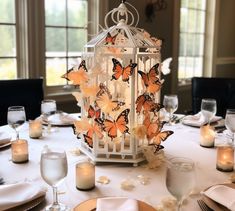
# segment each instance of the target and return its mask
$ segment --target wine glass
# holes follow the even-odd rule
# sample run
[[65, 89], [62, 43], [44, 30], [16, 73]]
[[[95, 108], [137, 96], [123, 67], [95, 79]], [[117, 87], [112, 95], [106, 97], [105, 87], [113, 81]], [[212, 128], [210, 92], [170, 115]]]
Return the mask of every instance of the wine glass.
[[56, 101], [51, 99], [46, 99], [48, 100], [43, 100], [41, 103], [41, 111], [43, 120], [46, 121], [47, 125], [47, 132], [50, 133], [51, 131], [51, 122], [49, 120], [49, 116], [56, 113], [57, 108], [56, 103]]
[[168, 125], [172, 125], [173, 123], [172, 121], [173, 113], [177, 110], [178, 106], [178, 99], [177, 95], [164, 95], [163, 104], [166, 111], [168, 112], [169, 116], [169, 120]]
[[203, 100], [202, 98], [201, 105], [201, 112], [206, 122], [206, 123], [210, 124], [210, 122], [215, 115], [217, 110], [216, 101], [215, 99], [204, 98]]
[[234, 143], [235, 128], [235, 109], [227, 109], [226, 112], [225, 121], [225, 125], [228, 130], [232, 133], [232, 139]]
[[25, 123], [26, 119], [26, 117], [25, 110], [23, 106], [10, 106], [12, 107], [8, 107], [8, 111], [7, 116], [8, 125], [14, 129], [16, 133], [16, 139], [19, 139], [19, 133], [18, 128]]
[[175, 196], [178, 201], [178, 211], [180, 211], [182, 203], [185, 197], [191, 192], [194, 187], [195, 183], [194, 163], [191, 159], [182, 157], [174, 157], [168, 160], [170, 161], [167, 163], [166, 184], [168, 191], [174, 196]]
[[40, 167], [41, 175], [45, 182], [53, 188], [53, 202], [52, 204], [47, 206], [45, 210], [48, 211], [52, 211], [50, 210], [57, 211], [62, 211], [69, 210], [69, 208], [65, 205], [58, 202], [57, 189], [57, 188], [61, 183], [67, 175], [68, 169], [67, 161], [67, 157], [65, 152], [63, 149], [57, 148], [53, 148], [46, 146], [43, 150], [41, 154]]

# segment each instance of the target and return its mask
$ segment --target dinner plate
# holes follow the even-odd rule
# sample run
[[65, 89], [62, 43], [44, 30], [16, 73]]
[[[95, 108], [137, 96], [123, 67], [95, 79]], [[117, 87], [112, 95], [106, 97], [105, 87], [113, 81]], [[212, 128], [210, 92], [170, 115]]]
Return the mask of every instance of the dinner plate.
[[[76, 211], [94, 211], [96, 210], [96, 206], [97, 198], [93, 198], [83, 202], [76, 206], [73, 210]], [[136, 201], [138, 201], [138, 205], [139, 211], [155, 211], [157, 210], [153, 208], [153, 207], [146, 203], [142, 201], [138, 200]]]
[[[214, 210], [226, 211], [230, 211], [229, 209], [218, 203], [213, 200], [204, 194], [202, 194], [202, 199], [207, 205], [209, 207]], [[220, 184], [223, 185], [227, 186], [234, 189], [235, 189], [235, 184], [233, 183], [228, 183], [224, 184]], [[205, 191], [210, 188], [211, 187], [209, 187], [205, 189]]]
[[5, 210], [6, 211], [28, 211], [36, 207], [45, 200], [45, 198], [46, 194], [44, 195], [43, 195], [32, 200], [28, 202], [18, 206]]

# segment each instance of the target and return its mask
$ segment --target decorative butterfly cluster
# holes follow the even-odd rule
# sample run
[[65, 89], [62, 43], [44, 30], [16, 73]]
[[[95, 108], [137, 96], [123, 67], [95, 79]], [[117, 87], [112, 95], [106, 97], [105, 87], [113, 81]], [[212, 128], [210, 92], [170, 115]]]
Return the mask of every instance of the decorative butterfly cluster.
[[[96, 77], [98, 73], [102, 74], [102, 70], [98, 69], [96, 74], [91, 75], [93, 71], [88, 71], [86, 67], [85, 60], [83, 60], [78, 67], [75, 67], [69, 70], [63, 75], [61, 77], [71, 82], [75, 86], [80, 88], [80, 92], [73, 93], [79, 104], [82, 104], [86, 115], [81, 120], [74, 122], [74, 133], [79, 136], [82, 135], [85, 141], [91, 149], [93, 148], [94, 138], [95, 137], [101, 140], [105, 137], [109, 137], [110, 141], [130, 133], [129, 125], [129, 117], [130, 109], [127, 104], [125, 99], [121, 100], [111, 92], [107, 86], [103, 83], [96, 85], [89, 82]], [[160, 71], [159, 64], [155, 64], [147, 73], [140, 70], [136, 71], [140, 77], [144, 92], [139, 95], [136, 100], [136, 112], [138, 116], [143, 116], [143, 121], [141, 124], [145, 135], [141, 135], [133, 134], [138, 138], [147, 138], [149, 145], [154, 145], [157, 152], [161, 147], [161, 142], [167, 139], [174, 132], [170, 131], [162, 131], [163, 123], [159, 121], [158, 115], [159, 111], [164, 106], [156, 102], [154, 95], [161, 89], [163, 81], [159, 79]], [[129, 81], [138, 64], [131, 62], [126, 67], [121, 64], [119, 60], [112, 58], [113, 70], [112, 68], [113, 74], [110, 76], [108, 84], [119, 81], [121, 83], [129, 85]], [[112, 36], [108, 32], [105, 43], [109, 47], [115, 44], [116, 36]], [[131, 128], [132, 132], [137, 128]]]

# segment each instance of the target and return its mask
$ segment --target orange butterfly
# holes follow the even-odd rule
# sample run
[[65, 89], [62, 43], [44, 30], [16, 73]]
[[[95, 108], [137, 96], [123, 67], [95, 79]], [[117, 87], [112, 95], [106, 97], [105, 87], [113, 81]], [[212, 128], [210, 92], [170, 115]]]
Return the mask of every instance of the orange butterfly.
[[146, 93], [139, 96], [138, 97], [135, 103], [136, 103], [136, 112], [138, 113], [142, 112], [141, 111], [143, 107], [144, 112], [158, 112], [161, 108], [165, 107], [164, 106], [158, 103], [155, 103], [151, 97], [147, 94]]
[[148, 141], [152, 140], [152, 139], [162, 128], [164, 123], [161, 123], [157, 118], [153, 119], [155, 118], [150, 119], [150, 113], [148, 112], [145, 113], [145, 117], [143, 123], [143, 124], [146, 128], [146, 136], [148, 140]]
[[97, 95], [96, 101], [95, 101], [97, 105], [102, 111], [103, 112], [107, 114], [111, 113], [111, 112], [119, 109], [120, 107], [126, 103], [118, 101], [113, 101], [112, 98], [112, 96], [107, 87], [102, 83], [100, 85], [100, 89]]
[[105, 45], [109, 44], [114, 45], [115, 43], [116, 38], [118, 34], [119, 33], [115, 34], [117, 35], [111, 36], [110, 32], [108, 32], [106, 37], [105, 40], [106, 41]]
[[88, 81], [88, 77], [87, 70], [85, 63], [85, 59], [84, 61], [83, 59], [79, 66], [77, 70], [74, 66], [74, 68], [70, 69], [63, 75], [60, 77], [64, 78], [69, 81], [72, 81], [73, 85], [81, 85], [81, 84], [86, 82]]
[[146, 86], [147, 92], [153, 94], [159, 91], [162, 85], [158, 77], [159, 73], [158, 66], [159, 68], [159, 63], [157, 63], [150, 69], [148, 73], [146, 73], [140, 70], [137, 72], [141, 75], [144, 85]]
[[88, 111], [88, 116], [86, 117], [91, 118], [95, 117], [96, 119], [99, 118], [100, 118], [101, 114], [101, 109], [96, 109], [92, 106], [90, 104]]
[[112, 75], [112, 79], [110, 80], [116, 79], [114, 80], [118, 80], [122, 75], [122, 81], [130, 83], [129, 82], [129, 78], [132, 74], [134, 69], [137, 65], [136, 63], [132, 63], [130, 60], [130, 64], [127, 67], [123, 68], [120, 62], [114, 58], [112, 59], [113, 63], [113, 72], [116, 72]]
[[93, 141], [91, 137], [85, 134], [83, 134], [85, 144], [86, 142], [90, 148], [93, 148]]
[[103, 127], [105, 132], [107, 132], [109, 137], [112, 139], [117, 137], [118, 132], [120, 132], [122, 134], [129, 133], [129, 128], [127, 127], [128, 121], [128, 115], [130, 111], [130, 109], [126, 109], [120, 113], [116, 120], [112, 121], [112, 120], [105, 119], [103, 123]]

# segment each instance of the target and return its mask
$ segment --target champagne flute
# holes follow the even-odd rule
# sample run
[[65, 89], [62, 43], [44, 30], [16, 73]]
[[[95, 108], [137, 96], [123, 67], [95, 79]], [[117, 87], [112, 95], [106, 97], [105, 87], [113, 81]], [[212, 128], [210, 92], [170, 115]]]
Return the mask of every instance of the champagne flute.
[[49, 120], [49, 116], [56, 113], [57, 108], [56, 103], [56, 101], [51, 99], [46, 99], [48, 100], [43, 100], [41, 103], [41, 111], [44, 122], [45, 120], [47, 124], [47, 132], [50, 133], [51, 131], [51, 122]]
[[169, 160], [167, 166], [166, 181], [166, 185], [169, 192], [174, 196], [175, 196], [178, 201], [178, 211], [182, 210], [181, 209], [181, 206], [184, 199], [192, 190], [194, 188], [195, 182], [194, 166], [194, 162], [190, 159], [182, 157], [174, 157]]
[[25, 110], [23, 106], [10, 106], [12, 107], [8, 107], [8, 111], [7, 116], [8, 125], [14, 129], [16, 133], [16, 139], [19, 139], [19, 133], [18, 128], [25, 123], [26, 119], [26, 117]]
[[212, 119], [215, 115], [217, 110], [216, 101], [215, 99], [204, 98], [203, 100], [202, 98], [201, 105], [201, 112], [206, 122], [206, 123], [210, 124], [210, 123]]
[[41, 154], [40, 167], [41, 175], [45, 182], [53, 188], [53, 202], [52, 204], [47, 206], [45, 210], [48, 211], [52, 211], [50, 210], [57, 211], [65, 211], [70, 209], [65, 205], [58, 202], [57, 189], [57, 188], [62, 182], [67, 175], [68, 170], [67, 159], [66, 154], [64, 150], [59, 148], [52, 148], [44, 147], [44, 149]]
[[177, 95], [164, 95], [163, 104], [166, 111], [168, 112], [169, 116], [169, 120], [168, 125], [172, 125], [173, 124], [172, 120], [173, 114], [177, 109], [178, 107], [178, 99]]
[[228, 109], [226, 111], [225, 122], [225, 126], [232, 134], [232, 138], [234, 144], [235, 127], [235, 109]]

